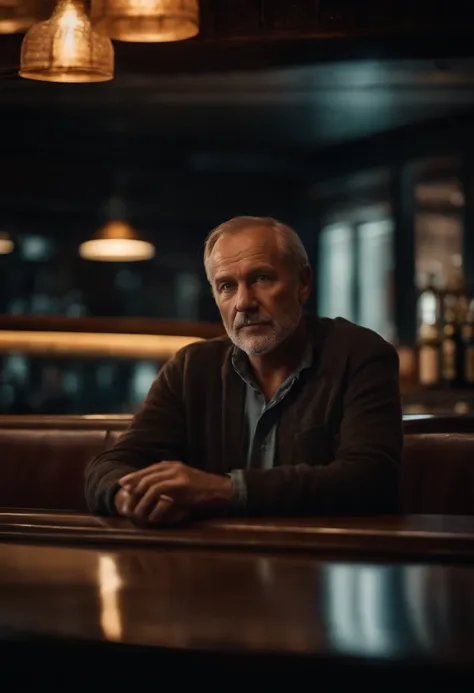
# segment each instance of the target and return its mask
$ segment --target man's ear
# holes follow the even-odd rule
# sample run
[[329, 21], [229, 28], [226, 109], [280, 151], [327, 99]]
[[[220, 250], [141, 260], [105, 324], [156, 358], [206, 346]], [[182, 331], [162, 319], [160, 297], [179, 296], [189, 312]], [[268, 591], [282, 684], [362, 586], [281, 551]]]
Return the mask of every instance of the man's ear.
[[298, 299], [301, 305], [304, 305], [308, 300], [311, 293], [313, 277], [311, 268], [308, 266], [301, 270], [300, 275], [298, 295]]

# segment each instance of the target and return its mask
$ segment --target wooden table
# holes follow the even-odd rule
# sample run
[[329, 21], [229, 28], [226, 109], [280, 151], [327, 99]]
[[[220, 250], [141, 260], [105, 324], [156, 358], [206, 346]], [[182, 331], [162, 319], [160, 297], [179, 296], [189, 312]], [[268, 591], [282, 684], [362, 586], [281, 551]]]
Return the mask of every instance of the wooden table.
[[113, 545], [153, 546], [231, 550], [242, 549], [263, 553], [272, 552], [297, 553], [354, 559], [379, 558], [386, 560], [474, 560], [474, 517], [425, 515], [365, 517], [227, 519], [197, 522], [180, 528], [148, 529], [137, 526], [125, 519], [100, 517], [70, 513], [40, 513], [12, 509], [0, 512], [0, 541], [17, 540], [52, 544]]
[[[93, 682], [111, 687], [133, 673], [137, 688], [163, 677], [208, 681], [224, 671], [226, 676], [259, 672], [276, 678], [282, 671], [329, 678], [333, 690], [348, 674], [353, 682], [384, 684], [397, 682], [404, 690], [441, 682], [451, 691], [465, 684], [472, 689], [474, 670], [474, 566], [471, 560], [474, 542], [474, 518], [411, 518], [304, 520], [209, 522], [178, 530], [156, 531], [138, 529], [124, 521], [63, 514], [8, 513], [0, 514], [0, 629], [2, 668], [17, 679], [30, 675], [49, 686], [53, 677], [63, 676], [63, 685], [81, 680], [89, 689], [94, 668]], [[356, 549], [365, 542], [371, 548], [359, 560]], [[456, 562], [456, 549], [462, 552], [463, 562]], [[427, 549], [415, 559], [415, 547]], [[401, 560], [407, 551], [411, 559]]]

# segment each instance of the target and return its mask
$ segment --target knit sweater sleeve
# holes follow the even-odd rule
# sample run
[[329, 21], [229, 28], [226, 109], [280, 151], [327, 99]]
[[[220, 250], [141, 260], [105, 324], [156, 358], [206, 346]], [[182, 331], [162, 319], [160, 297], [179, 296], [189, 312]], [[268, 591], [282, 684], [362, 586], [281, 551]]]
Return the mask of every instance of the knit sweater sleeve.
[[133, 419], [129, 428], [118, 440], [115, 444], [90, 462], [85, 471], [85, 493], [87, 505], [92, 513], [106, 515], [115, 515], [115, 495], [119, 487], [118, 482], [121, 477], [129, 473], [163, 460], [183, 460], [185, 452], [185, 421], [182, 392], [184, 360], [183, 354], [179, 352], [159, 372], [142, 406]]

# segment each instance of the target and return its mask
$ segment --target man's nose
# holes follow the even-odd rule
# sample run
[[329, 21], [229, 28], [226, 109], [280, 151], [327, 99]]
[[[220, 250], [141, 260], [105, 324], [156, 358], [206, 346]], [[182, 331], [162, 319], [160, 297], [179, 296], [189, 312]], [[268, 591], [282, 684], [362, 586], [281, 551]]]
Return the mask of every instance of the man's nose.
[[236, 310], [239, 312], [245, 312], [256, 308], [258, 305], [252, 288], [245, 284], [243, 284], [238, 287], [236, 298]]

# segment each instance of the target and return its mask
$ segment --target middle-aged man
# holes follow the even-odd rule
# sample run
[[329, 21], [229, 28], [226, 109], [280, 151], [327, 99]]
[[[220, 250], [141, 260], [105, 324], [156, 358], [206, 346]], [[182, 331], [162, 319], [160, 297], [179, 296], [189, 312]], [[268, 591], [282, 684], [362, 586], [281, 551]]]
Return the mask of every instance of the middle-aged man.
[[100, 514], [118, 514], [146, 524], [173, 524], [189, 518], [217, 515], [292, 515], [367, 514], [395, 512], [403, 437], [399, 387], [398, 357], [394, 348], [377, 334], [341, 318], [333, 319], [305, 315], [303, 308], [311, 289], [311, 274], [307, 254], [297, 234], [290, 228], [270, 218], [236, 217], [213, 230], [206, 242], [204, 256], [206, 272], [228, 336], [195, 343], [180, 350], [159, 372], [140, 411], [134, 417], [130, 427], [113, 447], [91, 462], [86, 473], [86, 498], [91, 511]]

